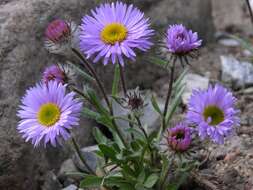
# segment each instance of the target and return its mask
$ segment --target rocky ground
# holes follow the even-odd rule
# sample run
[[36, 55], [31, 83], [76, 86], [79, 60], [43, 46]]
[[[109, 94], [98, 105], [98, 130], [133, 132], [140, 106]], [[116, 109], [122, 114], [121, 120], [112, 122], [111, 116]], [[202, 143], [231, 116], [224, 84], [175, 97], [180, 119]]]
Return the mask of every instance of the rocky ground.
[[[43, 49], [43, 31], [49, 21], [55, 18], [70, 18], [79, 23], [81, 16], [85, 14], [89, 8], [93, 7], [98, 2], [90, 0], [86, 1], [74, 0], [2, 0], [0, 4], [0, 119], [0, 189], [7, 190], [40, 189], [45, 190], [75, 190], [78, 179], [67, 178], [64, 172], [69, 171], [77, 171], [80, 166], [75, 158], [71, 159], [72, 153], [69, 148], [53, 149], [33, 149], [31, 145], [25, 143], [16, 132], [17, 119], [15, 115], [19, 100], [27, 87], [33, 85], [40, 77], [40, 73], [45, 66], [52, 63], [64, 61], [59, 57], [50, 55]], [[216, 146], [211, 143], [208, 147], [211, 154], [205, 166], [201, 171], [201, 176], [219, 190], [253, 190], [253, 98], [253, 81], [252, 56], [249, 52], [242, 49], [237, 42], [224, 37], [224, 32], [235, 33], [250, 39], [253, 35], [253, 30], [244, 1], [232, 0], [191, 0], [191, 4], [184, 0], [133, 0], [128, 0], [143, 9], [153, 22], [155, 28], [163, 29], [168, 23], [182, 22], [199, 32], [206, 45], [201, 49], [199, 58], [192, 61], [187, 90], [184, 101], [187, 99], [187, 93], [194, 87], [206, 88], [207, 84], [219, 81], [231, 88], [238, 99], [238, 107], [241, 111], [241, 126], [238, 130], [238, 135], [232, 138], [223, 146]], [[167, 88], [168, 75], [164, 70], [154, 65], [149, 64], [143, 56], [136, 64], [131, 64], [127, 69], [128, 86], [132, 88], [138, 85], [143, 89], [149, 89], [156, 93], [163, 98]], [[89, 130], [96, 124], [92, 121], [84, 120], [80, 129], [76, 131], [79, 141], [84, 147], [93, 143]], [[112, 66], [105, 67], [96, 66], [97, 70], [105, 80], [105, 83], [109, 90], [112, 77]], [[183, 103], [179, 112], [183, 113], [185, 107]], [[206, 189], [206, 186], [198, 189]], [[194, 83], [189, 81], [194, 79]], [[225, 64], [229, 62], [234, 64]], [[182, 9], [185, 11], [177, 11]], [[179, 67], [177, 70], [179, 75]]]

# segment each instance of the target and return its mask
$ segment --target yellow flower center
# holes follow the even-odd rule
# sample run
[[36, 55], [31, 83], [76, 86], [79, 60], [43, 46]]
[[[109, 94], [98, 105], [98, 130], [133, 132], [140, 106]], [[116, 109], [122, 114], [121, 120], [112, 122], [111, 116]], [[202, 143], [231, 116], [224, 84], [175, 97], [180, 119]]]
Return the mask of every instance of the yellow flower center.
[[107, 43], [105, 44], [110, 44], [114, 45], [116, 42], [120, 42], [124, 40], [127, 36], [127, 30], [125, 26], [121, 24], [117, 23], [111, 23], [104, 27], [100, 34], [100, 36], [103, 42]]
[[37, 112], [37, 116], [39, 123], [45, 126], [49, 127], [55, 124], [60, 118], [60, 116], [61, 112], [59, 108], [56, 104], [52, 103], [48, 103], [41, 106], [38, 113]]
[[222, 110], [219, 107], [212, 105], [206, 107], [203, 113], [203, 115], [206, 121], [207, 121], [208, 118], [212, 119], [211, 120], [210, 125], [217, 125], [223, 121], [224, 121], [224, 114]]

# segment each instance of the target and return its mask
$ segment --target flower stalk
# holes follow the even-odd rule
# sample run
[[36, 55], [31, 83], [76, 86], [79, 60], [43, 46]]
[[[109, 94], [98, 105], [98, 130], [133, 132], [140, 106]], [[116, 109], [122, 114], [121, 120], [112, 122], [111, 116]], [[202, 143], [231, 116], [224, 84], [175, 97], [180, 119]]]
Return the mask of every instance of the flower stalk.
[[94, 175], [96, 175], [96, 174], [87, 163], [81, 152], [80, 148], [76, 141], [74, 137], [71, 137], [71, 140], [74, 148], [77, 154], [81, 161], [85, 166], [90, 173]]
[[174, 73], [176, 60], [177, 58], [175, 57], [173, 61], [172, 66], [170, 69], [170, 78], [169, 87], [166, 98], [165, 106], [163, 114], [162, 125], [162, 129], [165, 130], [166, 126], [166, 117], [168, 109], [168, 107], [172, 93], [174, 78]]
[[[99, 88], [100, 89], [102, 93], [106, 103], [109, 109], [111, 116], [113, 116], [113, 109], [111, 104], [106, 94], [106, 93], [105, 89], [101, 81], [93, 67], [90, 64], [82, 55], [79, 51], [73, 48], [72, 49], [73, 53], [82, 61], [88, 71], [90, 71], [90, 72], [95, 79]], [[114, 129], [118, 135], [125, 147], [127, 147], [127, 143], [125, 141], [123, 136], [119, 130], [115, 122], [114, 117], [112, 120], [112, 123], [114, 127]]]
[[253, 23], [253, 15], [252, 8], [250, 4], [250, 1], [248, 0], [246, 0], [247, 5], [250, 15], [252, 25]]

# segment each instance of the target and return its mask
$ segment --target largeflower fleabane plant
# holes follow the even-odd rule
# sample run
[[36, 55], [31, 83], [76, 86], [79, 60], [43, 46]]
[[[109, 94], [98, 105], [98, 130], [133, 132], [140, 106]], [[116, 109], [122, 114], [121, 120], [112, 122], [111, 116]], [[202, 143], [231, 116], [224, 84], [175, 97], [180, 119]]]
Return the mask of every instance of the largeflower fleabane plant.
[[207, 90], [194, 90], [188, 104], [187, 120], [191, 123], [197, 126], [199, 135], [202, 140], [208, 137], [213, 141], [220, 144], [224, 144], [224, 138], [228, 136], [233, 133], [236, 126], [238, 126], [240, 121], [238, 117], [238, 111], [235, 107], [236, 98], [226, 89], [220, 85], [216, 84], [214, 87], [210, 86]]
[[80, 36], [80, 48], [83, 53], [89, 58], [94, 57], [94, 62], [96, 62], [103, 58], [103, 64], [106, 65], [110, 61], [114, 64], [117, 60], [123, 67], [124, 63], [124, 57], [129, 58], [127, 59], [135, 60], [136, 54], [134, 50], [137, 48], [143, 51], [145, 51], [151, 47], [152, 43], [150, 39], [154, 32], [150, 27], [149, 20], [145, 18], [143, 13], [132, 5], [127, 5], [121, 2], [117, 2], [109, 4], [107, 3], [101, 5], [94, 10], [91, 10], [92, 16], [86, 15], [82, 20]]
[[18, 125], [18, 131], [22, 134], [26, 141], [30, 140], [35, 147], [39, 145], [42, 141], [45, 147], [48, 144], [55, 146], [60, 143], [61, 136], [65, 141], [70, 137], [69, 130], [75, 126], [79, 125], [79, 118], [82, 106], [82, 102], [75, 98], [74, 99], [75, 94], [74, 92], [66, 93], [66, 85], [61, 84], [56, 81], [50, 81], [46, 84], [41, 83], [27, 90], [25, 95], [22, 99], [22, 105], [21, 105], [17, 115], [19, 116], [21, 120]]
[[203, 41], [199, 39], [198, 36], [197, 32], [192, 32], [192, 30], [185, 29], [187, 28], [181, 24], [177, 24], [175, 25], [170, 25], [167, 30], [166, 37], [166, 42], [167, 48], [169, 52], [174, 54], [183, 55], [188, 53], [199, 48], [201, 46], [202, 42]]

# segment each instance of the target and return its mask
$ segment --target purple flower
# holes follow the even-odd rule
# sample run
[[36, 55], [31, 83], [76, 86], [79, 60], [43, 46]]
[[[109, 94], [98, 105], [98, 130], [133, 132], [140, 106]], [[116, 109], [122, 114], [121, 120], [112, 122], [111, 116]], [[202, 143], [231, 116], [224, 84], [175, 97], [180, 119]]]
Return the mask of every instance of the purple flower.
[[46, 29], [45, 34], [45, 40], [44, 44], [46, 49], [51, 53], [65, 55], [69, 56], [71, 53], [71, 47], [76, 47], [77, 42], [77, 38], [79, 44], [79, 39], [76, 37], [79, 36], [79, 31], [77, 28], [76, 24], [72, 22], [68, 22], [60, 19], [58, 19], [51, 22]]
[[123, 57], [130, 58], [128, 59], [135, 60], [136, 55], [134, 51], [135, 48], [145, 51], [150, 48], [152, 44], [149, 40], [152, 35], [153, 35], [153, 31], [150, 27], [149, 20], [144, 18], [144, 14], [140, 10], [136, 8], [131, 5], [127, 6], [126, 4], [119, 2], [109, 4], [107, 3], [101, 5], [94, 10], [91, 10], [92, 16], [87, 15], [83, 17], [81, 26], [80, 39], [80, 48], [87, 58], [94, 57], [94, 62], [96, 62], [103, 58], [103, 64], [106, 65], [110, 59], [114, 65], [117, 60], [122, 65], [124, 65]]
[[197, 90], [193, 91], [191, 98], [190, 98], [188, 106], [187, 119], [190, 123], [197, 125], [198, 133], [202, 140], [208, 137], [212, 139], [212, 141], [216, 143], [223, 144], [224, 142], [224, 138], [231, 134], [234, 130], [234, 127], [239, 125], [240, 120], [237, 115], [239, 111], [235, 109], [235, 105], [236, 99], [228, 90], [221, 86], [216, 84], [214, 87], [210, 86], [207, 90]]
[[58, 65], [53, 65], [48, 67], [47, 67], [43, 73], [43, 77], [42, 78], [43, 82], [47, 84], [49, 81], [53, 81], [52, 80], [57, 82], [60, 83], [64, 84], [66, 80], [66, 76], [65, 74]]
[[193, 50], [197, 49], [201, 46], [202, 42], [202, 40], [200, 40], [199, 41], [197, 32], [194, 32], [193, 34], [192, 30], [188, 30], [181, 24], [179, 25], [170, 25], [168, 29], [167, 30], [167, 36], [166, 40], [168, 51], [174, 54], [176, 54], [183, 55], [188, 53]]
[[17, 115], [22, 120], [20, 120], [17, 128], [19, 132], [26, 141], [31, 141], [35, 147], [39, 145], [43, 140], [44, 146], [48, 144], [55, 146], [60, 143], [59, 139], [62, 138], [66, 141], [70, 136], [69, 130], [74, 126], [77, 126], [79, 122], [79, 118], [82, 107], [82, 103], [77, 99], [74, 99], [75, 93], [66, 93], [66, 85], [62, 85], [62, 84], [55, 81], [49, 81], [47, 85], [42, 83], [35, 86], [27, 90], [25, 95], [22, 99], [22, 105], [20, 105]]
[[167, 131], [168, 134], [167, 139], [168, 145], [175, 151], [179, 152], [183, 152], [187, 150], [190, 146], [191, 142], [191, 130], [187, 125], [186, 123], [180, 123], [175, 126], [176, 127], [170, 128], [168, 128]]
[[66, 21], [58, 19], [53, 21], [47, 26], [45, 33], [46, 38], [51, 41], [55, 43], [62, 41], [69, 37], [71, 30], [69, 25]]

